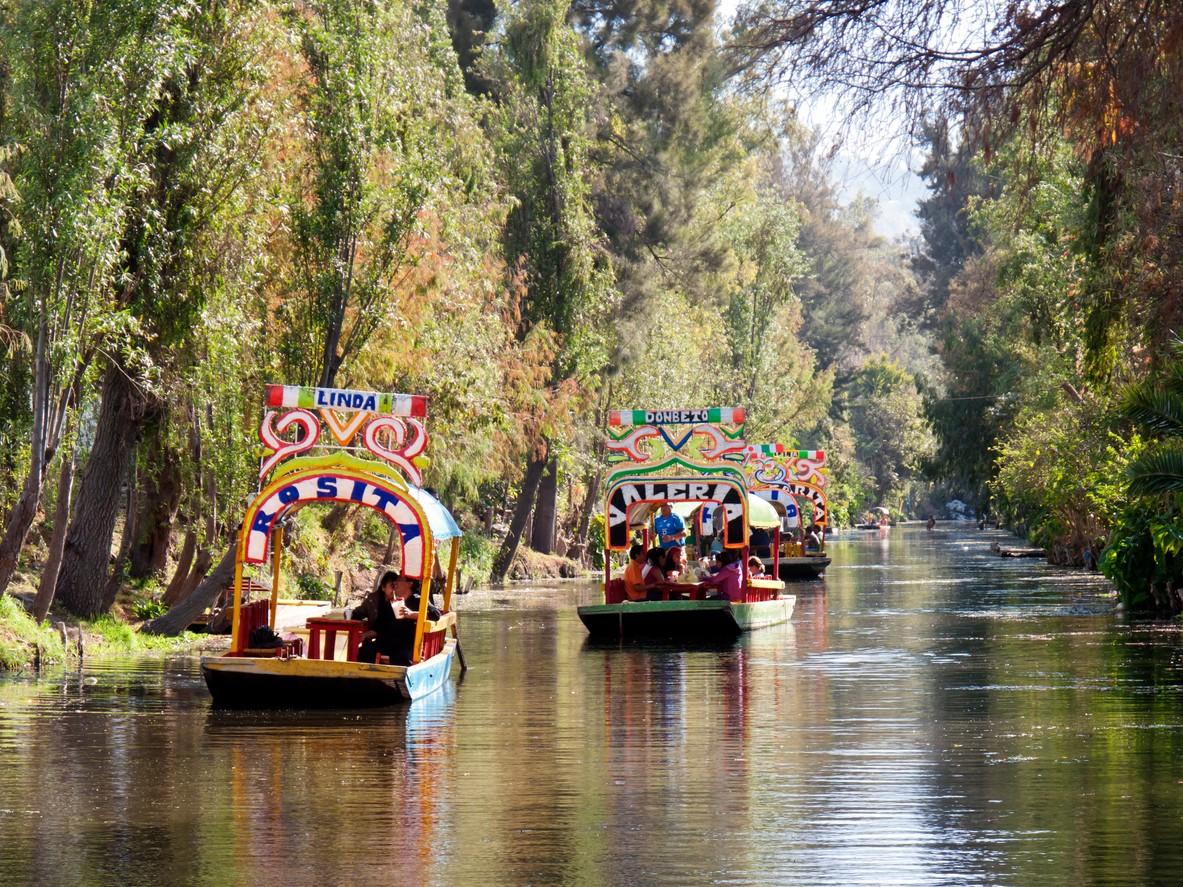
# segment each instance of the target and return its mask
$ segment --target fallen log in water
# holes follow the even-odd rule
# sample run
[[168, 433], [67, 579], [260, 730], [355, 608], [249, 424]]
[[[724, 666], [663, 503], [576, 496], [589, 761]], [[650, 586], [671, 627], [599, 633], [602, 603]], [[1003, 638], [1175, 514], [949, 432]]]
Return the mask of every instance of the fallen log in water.
[[1046, 549], [1042, 548], [1014, 548], [998, 547], [997, 552], [1001, 557], [1022, 558], [1041, 558], [1046, 557]]

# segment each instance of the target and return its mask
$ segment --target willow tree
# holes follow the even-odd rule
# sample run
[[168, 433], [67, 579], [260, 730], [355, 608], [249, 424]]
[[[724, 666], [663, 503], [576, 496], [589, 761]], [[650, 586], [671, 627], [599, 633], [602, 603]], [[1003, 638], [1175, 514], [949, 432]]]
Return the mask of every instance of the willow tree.
[[1177, 85], [1183, 77], [1183, 6], [1173, 0], [1063, 0], [1053, 3], [982, 4], [976, 0], [864, 0], [755, 0], [744, 5], [731, 45], [733, 63], [760, 84], [791, 77], [795, 90], [842, 94], [850, 106], [899, 121], [921, 139], [934, 110], [956, 119], [961, 135], [988, 157], [1018, 133], [1038, 149], [1021, 156], [1015, 182], [1032, 189], [1039, 185], [1030, 162], [1067, 144], [1085, 164], [1084, 187], [1091, 211], [1084, 235], [1094, 269], [1078, 305], [1088, 324], [1088, 369], [1091, 380], [1106, 383], [1147, 348], [1162, 356], [1169, 333], [1183, 323], [1183, 266], [1175, 242], [1183, 211], [1179, 201], [1162, 197], [1174, 192], [1178, 171], [1177, 153], [1163, 147], [1180, 143], [1183, 100]]
[[425, 218], [465, 212], [484, 176], [484, 142], [475, 124], [476, 104], [466, 93], [441, 7], [391, 0], [326, 0], [295, 5], [288, 18], [299, 41], [302, 85], [298, 91], [298, 121], [307, 141], [295, 147], [302, 157], [290, 199], [293, 250], [289, 288], [282, 305], [284, 363], [292, 381], [331, 387], [343, 367], [358, 355], [381, 325], [399, 322], [397, 295], [409, 285], [417, 260], [417, 240], [426, 234]]
[[[298, 62], [286, 71], [287, 85], [296, 94], [290, 126], [277, 148], [290, 158], [281, 187], [288, 219], [285, 232], [272, 243], [279, 360], [287, 382], [333, 386], [379, 332], [411, 325], [401, 306], [417, 294], [415, 272], [429, 243], [466, 250], [469, 215], [485, 212], [487, 146], [476, 122], [476, 104], [466, 92], [441, 7], [390, 0], [325, 0], [289, 4], [283, 21], [299, 49]], [[177, 634], [217, 598], [233, 573], [233, 544], [203, 582], [163, 616], [145, 626], [149, 632]]]
[[488, 69], [498, 103], [491, 127], [508, 192], [518, 201], [504, 229], [505, 258], [525, 289], [515, 336], [522, 342], [531, 337], [553, 337], [554, 356], [535, 410], [523, 418], [524, 472], [508, 534], [494, 562], [493, 579], [501, 579], [508, 572], [532, 509], [538, 505], [537, 521], [554, 534], [558, 433], [570, 418], [571, 395], [589, 388], [607, 360], [607, 317], [615, 298], [611, 269], [603, 252], [590, 207], [588, 181], [588, 148], [593, 90], [586, 71], [579, 38], [565, 20], [569, 4], [558, 0], [523, 0], [506, 17], [496, 52], [491, 54]]
[[258, 24], [266, 10], [257, 0], [238, 0], [197, 6], [181, 1], [155, 4], [132, 22], [142, 44], [154, 49], [149, 57], [137, 60], [144, 85], [141, 105], [121, 108], [117, 122], [118, 144], [129, 170], [128, 205], [119, 234], [120, 267], [107, 299], [127, 322], [130, 334], [107, 347], [95, 435], [82, 475], [58, 580], [58, 599], [75, 613], [94, 616], [112, 605], [125, 562], [135, 538], [135, 504], [127, 505], [122, 548], [111, 570], [111, 546], [124, 488], [135, 491], [134, 460], [145, 431], [159, 423], [167, 401], [165, 391], [188, 357], [192, 327], [199, 322], [209, 289], [223, 279], [242, 279], [238, 253], [213, 249], [219, 231], [233, 224], [237, 195], [258, 170], [259, 94], [264, 79], [259, 60]]
[[8, 517], [0, 550], [0, 590], [7, 586], [40, 503], [49, 469], [83, 378], [98, 349], [126, 338], [134, 328], [110, 300], [119, 271], [120, 243], [137, 174], [125, 150], [125, 136], [136, 131], [150, 105], [162, 54], [167, 54], [152, 23], [169, 16], [168, 8], [145, 10], [135, 2], [97, 4], [31, 1], [6, 5], [0, 36], [8, 81], [5, 115], [7, 134], [21, 149], [12, 159], [12, 180], [19, 198], [6, 206], [24, 229], [10, 256], [14, 273], [24, 284], [6, 299], [5, 319], [23, 333], [31, 348], [5, 351], [6, 378], [29, 380], [32, 409], [28, 464], [22, 491]]

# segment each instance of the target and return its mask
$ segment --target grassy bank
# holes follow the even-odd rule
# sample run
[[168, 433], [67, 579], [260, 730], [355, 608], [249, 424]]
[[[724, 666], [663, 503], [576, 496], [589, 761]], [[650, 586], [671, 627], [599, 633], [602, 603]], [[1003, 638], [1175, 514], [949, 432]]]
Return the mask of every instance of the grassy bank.
[[19, 601], [8, 595], [0, 595], [0, 670], [15, 670], [33, 665], [39, 647], [43, 663], [61, 662], [67, 657], [59, 632], [47, 625], [36, 623]]
[[83, 657], [89, 659], [111, 658], [142, 655], [165, 655], [226, 646], [227, 637], [188, 633], [175, 637], [164, 637], [142, 634], [132, 625], [109, 615], [96, 620], [67, 623], [68, 642], [63, 644], [60, 629], [47, 623], [36, 624], [19, 600], [9, 595], [0, 595], [0, 670], [16, 670], [32, 667], [39, 658], [42, 665], [78, 660], [78, 637], [81, 632]]

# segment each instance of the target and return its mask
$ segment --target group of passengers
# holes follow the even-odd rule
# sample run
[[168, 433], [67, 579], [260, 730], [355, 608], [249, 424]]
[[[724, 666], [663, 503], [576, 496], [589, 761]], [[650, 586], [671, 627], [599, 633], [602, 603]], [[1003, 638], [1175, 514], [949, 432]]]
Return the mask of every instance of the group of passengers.
[[824, 547], [824, 528], [819, 524], [814, 523], [807, 528], [798, 527], [791, 530], [787, 542], [787, 555], [792, 556], [799, 556], [812, 553], [820, 553]]
[[[623, 577], [626, 597], [631, 601], [663, 600], [665, 593], [661, 587], [664, 583], [675, 582], [686, 573], [684, 545], [687, 534], [683, 520], [674, 513], [669, 503], [662, 503], [659, 516], [654, 520], [654, 529], [658, 545], [648, 549], [642, 544], [634, 544], [629, 551], [630, 560]], [[712, 549], [704, 555], [698, 585], [716, 590], [710, 597], [739, 601], [744, 600], [742, 561], [741, 555], [734, 550], [723, 548], [720, 533], [716, 538], [719, 550]], [[758, 578], [763, 575], [763, 565], [759, 557], [753, 556], [748, 560], [751, 576]]]

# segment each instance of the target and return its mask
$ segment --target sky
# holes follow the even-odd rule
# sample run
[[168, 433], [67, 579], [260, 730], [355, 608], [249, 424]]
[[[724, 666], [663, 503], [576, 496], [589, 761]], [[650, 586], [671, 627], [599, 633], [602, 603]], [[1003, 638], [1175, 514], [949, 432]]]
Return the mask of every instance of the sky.
[[[910, 143], [901, 121], [886, 119], [853, 122], [840, 95], [830, 95], [795, 102], [798, 113], [805, 123], [822, 134], [822, 144], [839, 146], [834, 158], [833, 177], [843, 199], [848, 202], [861, 195], [873, 197], [879, 205], [875, 228], [880, 235], [892, 240], [919, 235], [919, 225], [914, 213], [919, 202], [928, 192], [914, 171], [924, 158]], [[720, 21], [731, 20], [740, 0], [718, 0]]]
[[919, 201], [927, 196], [927, 190], [915, 171], [923, 160], [921, 153], [910, 145], [905, 132], [891, 132], [881, 123], [848, 124], [848, 116], [840, 111], [840, 103], [831, 99], [800, 104], [797, 111], [808, 125], [823, 134], [822, 144], [840, 144], [833, 163], [832, 177], [847, 203], [862, 194], [874, 198], [878, 205], [875, 227], [877, 233], [891, 240], [919, 235], [919, 224], [914, 213]]

